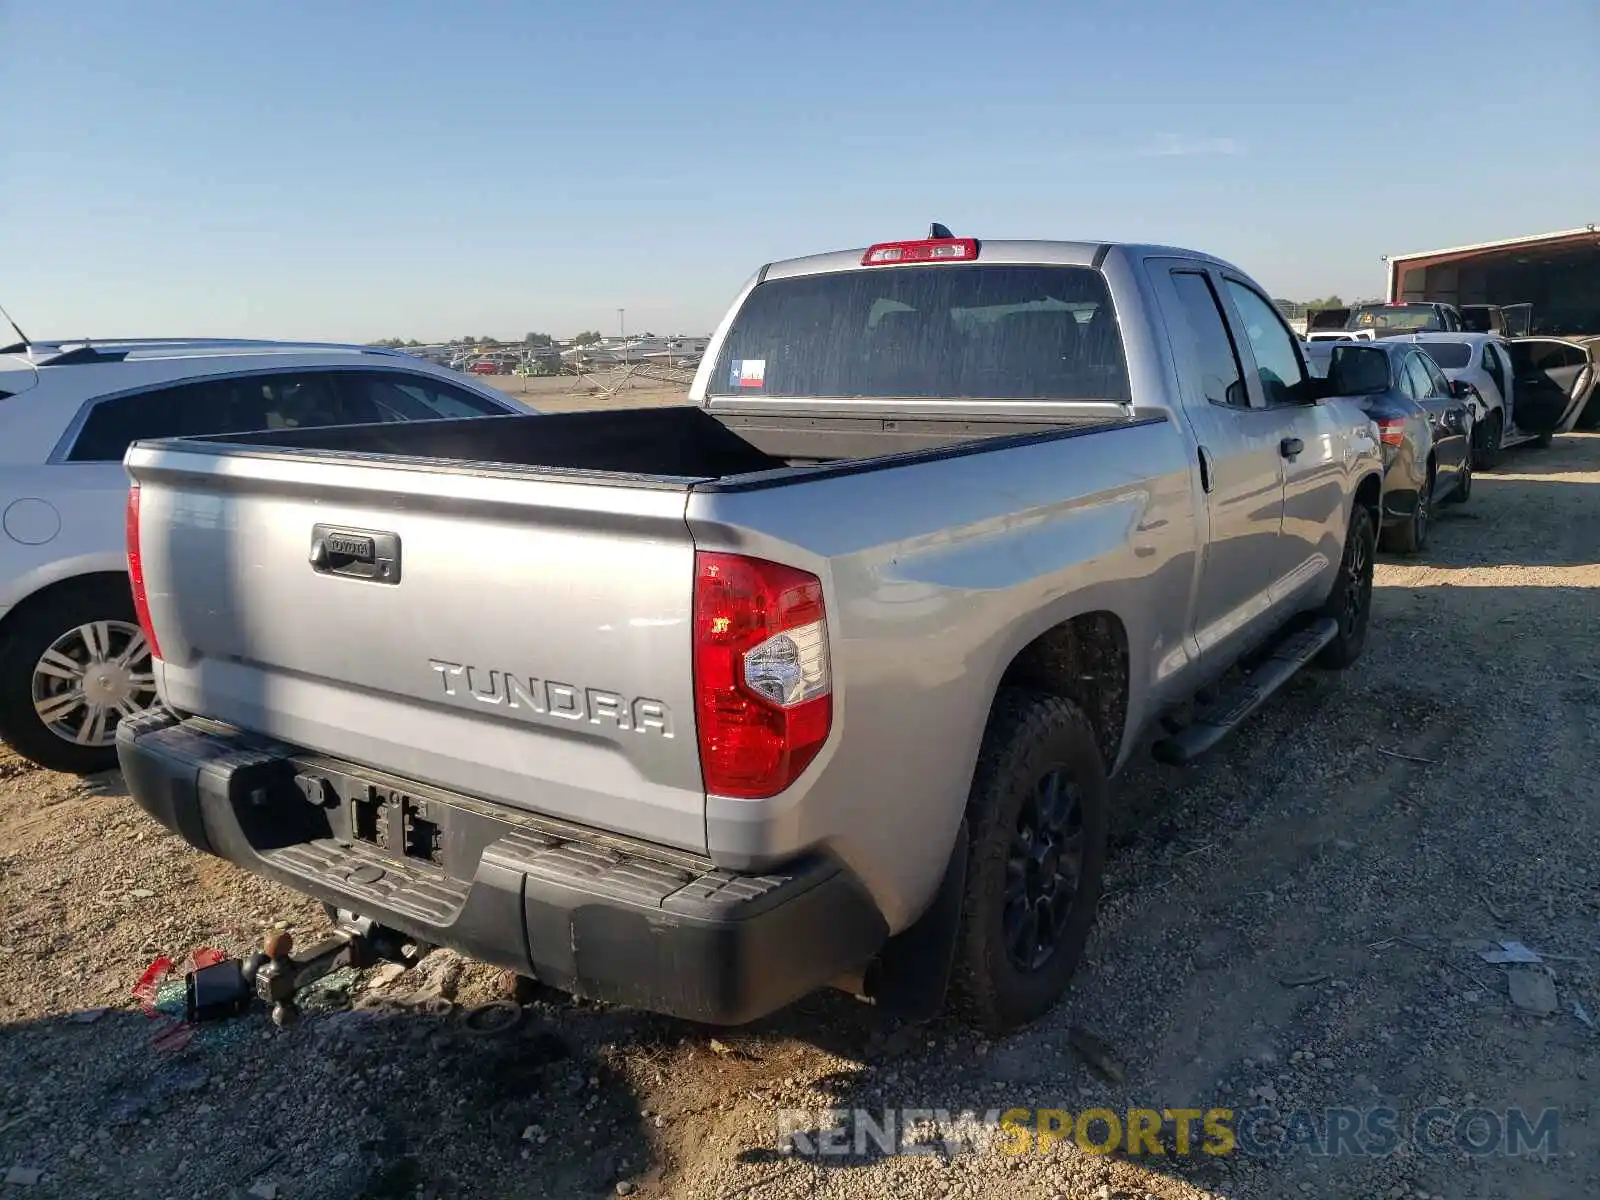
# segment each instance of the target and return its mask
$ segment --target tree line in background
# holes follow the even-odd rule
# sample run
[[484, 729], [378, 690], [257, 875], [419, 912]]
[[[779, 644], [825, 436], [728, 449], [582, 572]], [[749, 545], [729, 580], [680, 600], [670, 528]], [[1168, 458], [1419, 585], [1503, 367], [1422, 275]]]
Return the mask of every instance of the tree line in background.
[[[451, 339], [452, 343], [489, 348], [520, 345], [535, 348], [554, 346], [555, 338], [547, 333], [528, 332], [520, 343], [502, 341], [491, 336], [467, 336]], [[386, 348], [400, 348], [417, 347], [424, 344], [415, 339], [396, 338], [378, 339], [365, 344], [372, 346]], [[582, 331], [570, 340], [572, 345], [582, 346], [598, 343], [604, 338], [599, 331]]]
[[1324, 309], [1349, 307], [1336, 293], [1324, 298], [1301, 301], [1292, 301], [1280, 298], [1274, 300], [1274, 304], [1285, 314], [1302, 313]]

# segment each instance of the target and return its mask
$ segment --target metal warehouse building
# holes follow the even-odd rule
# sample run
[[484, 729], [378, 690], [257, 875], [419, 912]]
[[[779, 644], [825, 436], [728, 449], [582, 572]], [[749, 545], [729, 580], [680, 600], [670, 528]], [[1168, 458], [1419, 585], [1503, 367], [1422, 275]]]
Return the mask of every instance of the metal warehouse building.
[[1457, 304], [1491, 303], [1504, 305], [1531, 302], [1534, 331], [1555, 334], [1600, 334], [1600, 233], [1593, 223], [1583, 228], [1453, 248], [1391, 256], [1388, 260], [1388, 299], [1392, 301], [1436, 301]]

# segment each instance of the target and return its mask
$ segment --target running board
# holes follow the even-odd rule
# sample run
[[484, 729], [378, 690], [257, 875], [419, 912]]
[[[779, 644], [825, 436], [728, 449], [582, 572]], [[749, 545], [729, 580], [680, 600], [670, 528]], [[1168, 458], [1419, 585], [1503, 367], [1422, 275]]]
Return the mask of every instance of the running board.
[[1270, 697], [1292, 678], [1338, 635], [1338, 624], [1333, 618], [1321, 618], [1280, 641], [1250, 674], [1236, 685], [1224, 691], [1187, 726], [1180, 731], [1155, 743], [1151, 751], [1157, 760], [1168, 765], [1184, 765], [1192, 762], [1221, 742]]

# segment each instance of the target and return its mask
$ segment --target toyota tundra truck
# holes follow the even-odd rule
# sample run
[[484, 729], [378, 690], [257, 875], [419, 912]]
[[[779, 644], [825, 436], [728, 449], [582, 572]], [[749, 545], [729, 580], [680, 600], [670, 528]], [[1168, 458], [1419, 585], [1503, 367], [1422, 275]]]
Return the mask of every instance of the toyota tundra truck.
[[135, 443], [127, 453], [129, 572], [163, 707], [119, 725], [119, 759], [136, 802], [193, 846], [321, 900], [338, 921], [461, 952], [574, 994], [712, 1023], [740, 1024], [831, 984], [907, 1014], [946, 1006], [982, 1028], [1002, 1031], [1039, 1017], [1062, 993], [1091, 933], [1106, 855], [1110, 780], [1138, 749], [1181, 764], [1210, 749], [1303, 666], [1346, 667], [1367, 637], [1382, 458], [1370, 419], [1314, 377], [1268, 293], [1230, 263], [1159, 246], [959, 238], [936, 226], [931, 237], [766, 264], [750, 278], [716, 331], [683, 406], [306, 429]]

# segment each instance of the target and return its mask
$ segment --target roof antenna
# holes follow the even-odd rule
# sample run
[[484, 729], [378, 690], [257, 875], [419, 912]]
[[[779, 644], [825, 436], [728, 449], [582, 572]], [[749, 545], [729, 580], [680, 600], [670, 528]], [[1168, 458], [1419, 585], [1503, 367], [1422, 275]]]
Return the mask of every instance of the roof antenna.
[[947, 226], [937, 222], [933, 222], [931, 226], [929, 234], [929, 239], [953, 239], [954, 236]]
[[0, 307], [0, 314], [16, 333], [21, 340], [17, 348], [25, 350], [31, 346], [31, 343], [27, 336], [5, 310], [3, 307]]

